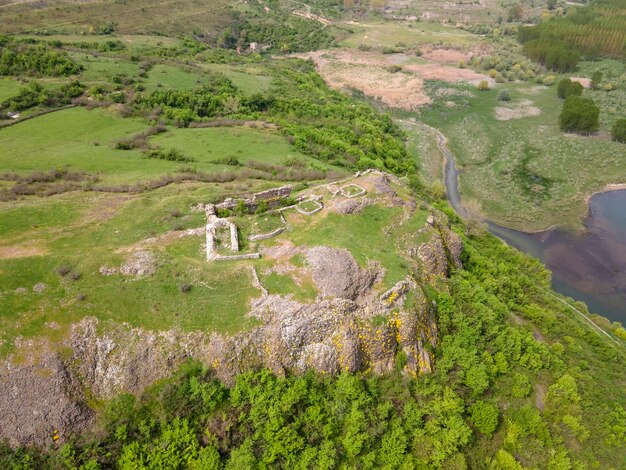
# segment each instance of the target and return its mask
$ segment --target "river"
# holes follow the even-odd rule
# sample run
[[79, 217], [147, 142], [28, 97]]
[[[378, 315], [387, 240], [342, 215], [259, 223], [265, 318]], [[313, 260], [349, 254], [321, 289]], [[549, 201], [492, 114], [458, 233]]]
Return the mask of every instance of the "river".
[[[597, 313], [611, 320], [626, 324], [626, 189], [595, 194], [589, 201], [589, 214], [585, 221], [586, 231], [578, 236], [561, 229], [554, 229], [532, 234], [510, 229], [487, 220], [488, 230], [510, 245], [539, 259], [552, 271], [552, 286], [554, 290], [572, 298], [586, 303], [591, 313]], [[434, 129], [437, 133], [439, 148], [446, 157], [445, 183], [449, 202], [456, 212], [463, 216], [464, 211], [458, 187], [458, 171], [455, 166], [454, 158], [445, 145], [445, 137]]]

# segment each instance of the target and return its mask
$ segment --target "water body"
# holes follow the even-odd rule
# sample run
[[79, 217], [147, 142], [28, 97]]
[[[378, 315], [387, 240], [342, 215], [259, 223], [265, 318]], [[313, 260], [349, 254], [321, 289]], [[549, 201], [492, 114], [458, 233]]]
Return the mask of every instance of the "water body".
[[[585, 221], [586, 232], [578, 235], [557, 229], [531, 234], [503, 227], [489, 221], [487, 223], [490, 232], [502, 239], [508, 244], [541, 260], [552, 272], [552, 286], [554, 290], [572, 298], [586, 303], [590, 312], [602, 315], [613, 321], [619, 321], [626, 325], [626, 190], [621, 190], [595, 194], [589, 201], [589, 214]], [[463, 211], [458, 185], [459, 171], [455, 168], [454, 159], [445, 146], [445, 138], [438, 132], [439, 148], [446, 157], [446, 168], [445, 181], [449, 202], [456, 212], [462, 215]]]

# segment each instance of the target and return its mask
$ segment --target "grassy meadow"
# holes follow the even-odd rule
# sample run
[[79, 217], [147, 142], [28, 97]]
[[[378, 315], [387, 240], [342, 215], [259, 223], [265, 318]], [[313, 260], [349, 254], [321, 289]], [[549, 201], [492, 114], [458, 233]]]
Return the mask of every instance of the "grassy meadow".
[[406, 47], [411, 47], [430, 44], [463, 48], [471, 46], [476, 40], [475, 36], [469, 33], [451, 26], [442, 25], [438, 23], [419, 22], [415, 23], [385, 22], [372, 22], [359, 24], [350, 23], [350, 29], [354, 32], [340, 43], [341, 46], [357, 48], [361, 45], [373, 47], [392, 47], [402, 44]]
[[[586, 197], [612, 183], [623, 183], [626, 170], [623, 144], [610, 141], [609, 130], [603, 125], [598, 135], [584, 136], [562, 133], [558, 127], [558, 118], [562, 104], [556, 93], [556, 88], [533, 84], [512, 83], [498, 86], [508, 90], [512, 99], [508, 102], [497, 102], [497, 89], [481, 92], [471, 87], [465, 87], [471, 96], [449, 96], [421, 114], [421, 118], [427, 123], [440, 129], [449, 140], [447, 145], [456, 157], [457, 166], [463, 170], [460, 180], [460, 188], [464, 198], [480, 200], [484, 216], [506, 226], [527, 231], [543, 230], [553, 225], [562, 225], [576, 229], [581, 229], [580, 222], [587, 212]], [[497, 119], [497, 108], [503, 108], [500, 112], [507, 120]], [[474, 111], [467, 114], [468, 105]]]

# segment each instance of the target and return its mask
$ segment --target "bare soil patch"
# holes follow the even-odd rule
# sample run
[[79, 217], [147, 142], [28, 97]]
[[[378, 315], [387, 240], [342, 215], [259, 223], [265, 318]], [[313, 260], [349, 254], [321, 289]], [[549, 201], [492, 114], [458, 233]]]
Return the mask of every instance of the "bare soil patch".
[[405, 70], [413, 72], [417, 74], [424, 79], [438, 80], [455, 83], [460, 82], [469, 83], [475, 85], [484, 80], [488, 82], [491, 86], [495, 86], [495, 81], [486, 75], [478, 73], [469, 69], [465, 69], [439, 64], [417, 64], [405, 66]]
[[496, 115], [496, 119], [500, 121], [506, 121], [514, 119], [518, 119], [526, 117], [537, 116], [541, 114], [541, 110], [539, 108], [532, 106], [533, 103], [529, 100], [524, 100], [512, 107], [498, 107], [495, 109]]
[[30, 257], [37, 256], [41, 256], [47, 254], [47, 250], [42, 247], [30, 244], [26, 245], [22, 245], [0, 246], [0, 259], [12, 259]]
[[472, 58], [473, 54], [452, 49], [444, 49], [427, 47], [425, 48], [421, 48], [422, 53], [421, 57], [425, 59], [440, 63], [455, 64], [462, 62], [466, 63]]
[[[314, 60], [319, 72], [331, 88], [340, 89], [356, 89], [368, 96], [378, 99], [388, 106], [409, 110], [431, 103], [430, 99], [423, 90], [423, 79], [431, 79], [452, 82], [466, 82], [476, 85], [483, 80], [487, 80], [493, 87], [494, 81], [487, 76], [468, 69], [462, 69], [440, 63], [401, 65], [409, 58], [403, 54], [395, 54], [385, 55], [378, 52], [343, 49], [330, 51], [319, 51], [298, 55], [298, 57]], [[443, 62], [462, 57], [467, 58], [468, 54], [453, 50], [430, 49], [430, 54]], [[394, 72], [390, 66], [400, 65], [403, 69]]]
[[429, 103], [431, 99], [423, 92], [423, 80], [413, 74], [407, 74], [399, 72], [393, 73], [385, 68], [389, 65], [381, 55], [370, 53], [361, 53], [350, 51], [341, 51], [335, 52], [319, 51], [304, 55], [306, 58], [310, 58], [315, 62], [319, 72], [331, 88], [338, 89], [356, 89], [368, 96], [378, 99], [388, 106], [410, 110]]
[[577, 82], [581, 84], [584, 88], [590, 88], [591, 84], [591, 80], [587, 78], [581, 77], [570, 77], [570, 78], [573, 82]]

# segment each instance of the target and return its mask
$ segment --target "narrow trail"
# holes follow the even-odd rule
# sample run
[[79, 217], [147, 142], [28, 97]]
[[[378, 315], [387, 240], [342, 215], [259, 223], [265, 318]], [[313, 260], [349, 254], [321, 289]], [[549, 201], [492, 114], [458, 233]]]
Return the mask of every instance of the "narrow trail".
[[602, 334], [616, 344], [620, 346], [620, 342], [607, 333], [607, 332], [596, 324], [585, 314], [564, 299], [548, 291], [543, 291], [547, 294], [562, 303], [568, 306], [572, 310], [587, 321], [598, 335]]

